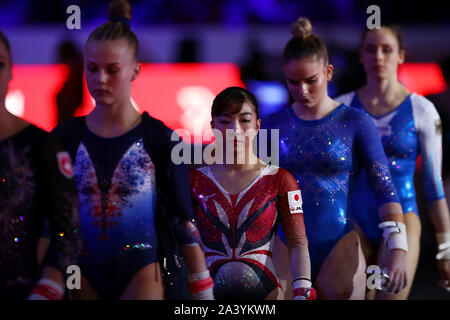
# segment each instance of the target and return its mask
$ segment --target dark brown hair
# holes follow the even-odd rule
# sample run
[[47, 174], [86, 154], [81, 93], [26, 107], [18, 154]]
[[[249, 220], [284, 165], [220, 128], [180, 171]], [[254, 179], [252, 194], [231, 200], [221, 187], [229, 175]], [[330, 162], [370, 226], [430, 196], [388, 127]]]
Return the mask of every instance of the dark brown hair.
[[138, 57], [139, 45], [137, 37], [130, 29], [129, 25], [132, 15], [132, 10], [131, 6], [127, 0], [115, 0], [110, 3], [109, 10], [109, 21], [94, 30], [90, 35], [87, 41], [88, 44], [92, 40], [114, 40], [122, 38], [126, 39], [132, 48], [133, 48], [135, 61]]
[[[399, 27], [395, 25], [391, 24], [381, 24], [381, 28], [385, 28], [389, 30], [393, 34], [397, 41], [399, 48], [399, 50], [403, 50], [405, 49], [404, 46], [403, 38]], [[374, 30], [375, 29], [366, 29], [363, 34], [362, 37], [361, 43], [361, 47], [364, 42], [366, 37], [368, 33]]]
[[258, 103], [256, 97], [252, 93], [245, 89], [240, 87], [228, 87], [219, 93], [215, 98], [212, 105], [211, 112], [211, 116], [214, 117], [220, 116], [222, 114], [226, 111], [237, 112], [241, 109], [244, 103], [247, 102], [253, 106], [257, 119], [259, 119], [259, 108]]
[[324, 41], [318, 36], [312, 33], [312, 27], [309, 19], [301, 17], [291, 25], [291, 32], [293, 36], [287, 43], [283, 51], [283, 63], [285, 64], [292, 60], [298, 60], [304, 58], [310, 58], [323, 59], [324, 63], [328, 63], [328, 52]]
[[0, 42], [2, 42], [4, 44], [7, 51], [9, 55], [9, 59], [11, 63], [12, 62], [11, 51], [10, 44], [8, 39], [1, 30], [0, 32]]

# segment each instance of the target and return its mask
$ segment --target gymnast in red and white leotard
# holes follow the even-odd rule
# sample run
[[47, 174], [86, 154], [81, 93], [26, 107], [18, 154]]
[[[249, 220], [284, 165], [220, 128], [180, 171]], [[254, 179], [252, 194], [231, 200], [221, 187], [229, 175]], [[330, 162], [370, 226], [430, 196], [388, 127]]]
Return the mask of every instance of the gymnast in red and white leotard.
[[[280, 223], [286, 236], [290, 254], [291, 269], [293, 276], [293, 299], [315, 299], [315, 290], [311, 288], [308, 246], [303, 218], [301, 193], [297, 182], [289, 172], [276, 166], [267, 164], [257, 158], [252, 149], [252, 142], [260, 126], [257, 101], [251, 93], [244, 89], [235, 86], [224, 90], [215, 98], [212, 109], [212, 120], [211, 125], [214, 130], [216, 145], [216, 156], [218, 148], [228, 150], [225, 145], [233, 143], [234, 149], [230, 147], [233, 161], [217, 161], [213, 164], [196, 169], [191, 172], [191, 182], [198, 226], [203, 243], [207, 264], [214, 281], [214, 295], [216, 299], [283, 299], [283, 293], [272, 262], [272, 250], [277, 229]], [[233, 135], [225, 138], [226, 130], [233, 130]], [[245, 160], [238, 164], [239, 155]]]

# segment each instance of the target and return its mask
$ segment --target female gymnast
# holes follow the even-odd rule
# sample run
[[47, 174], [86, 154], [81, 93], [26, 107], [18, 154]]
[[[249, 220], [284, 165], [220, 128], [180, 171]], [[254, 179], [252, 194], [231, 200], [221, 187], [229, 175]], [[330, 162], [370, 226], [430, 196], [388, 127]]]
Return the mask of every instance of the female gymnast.
[[[113, 1], [110, 7], [110, 20], [90, 33], [85, 48], [85, 75], [89, 92], [95, 100], [95, 109], [85, 117], [73, 118], [56, 128], [55, 133], [68, 148], [74, 160], [75, 179], [79, 195], [81, 227], [84, 246], [80, 256], [82, 279], [82, 290], [74, 297], [81, 299], [167, 299], [187, 298], [176, 284], [182, 284], [183, 276], [174, 279], [174, 274], [183, 274], [183, 258], [177, 254], [175, 246], [179, 245], [189, 271], [188, 284], [193, 299], [212, 299], [212, 280], [208, 272], [197, 229], [195, 225], [188, 171], [184, 165], [174, 165], [171, 160], [172, 131], [161, 122], [152, 118], [145, 112], [142, 116], [131, 103], [131, 84], [140, 73], [140, 65], [137, 61], [138, 51], [138, 40], [129, 27], [131, 8], [128, 1]], [[174, 242], [170, 237], [173, 231], [177, 236]]]
[[[393, 292], [398, 292], [406, 286], [406, 265], [405, 254], [407, 250], [406, 233], [403, 223], [403, 214], [376, 128], [368, 116], [359, 110], [347, 106], [331, 99], [327, 93], [327, 84], [332, 78], [333, 66], [329, 64], [327, 51], [324, 41], [319, 37], [311, 33], [311, 25], [308, 19], [300, 18], [292, 26], [293, 36], [285, 46], [283, 54], [283, 69], [289, 91], [294, 101], [292, 105], [262, 120], [266, 128], [279, 129], [280, 165], [294, 174], [304, 195], [304, 203], [303, 207], [310, 254], [313, 283], [318, 292], [318, 299], [364, 299], [366, 283], [366, 265], [358, 235], [348, 214], [348, 199], [355, 190], [355, 184], [361, 168], [365, 169], [376, 195], [378, 212], [382, 221], [386, 222], [384, 235], [386, 240], [386, 244], [380, 267], [385, 269], [390, 278], [386, 283], [386, 289]], [[289, 279], [285, 266], [286, 257], [281, 240], [274, 251], [274, 261], [281, 263], [276, 266], [284, 279]]]
[[[0, 258], [0, 299], [61, 300], [65, 295], [65, 279], [69, 265], [76, 265], [80, 247], [78, 209], [78, 205], [71, 161], [69, 156], [50, 134], [13, 115], [7, 111], [5, 103], [9, 83], [12, 78], [12, 60], [9, 42], [4, 34], [0, 32]], [[50, 244], [41, 269], [38, 262], [37, 251], [39, 238], [45, 218], [49, 222]]]
[[214, 130], [216, 153], [215, 163], [191, 171], [191, 183], [198, 224], [208, 267], [214, 280], [214, 296], [218, 299], [283, 299], [284, 297], [273, 263], [272, 254], [276, 231], [280, 224], [286, 236], [293, 282], [293, 297], [297, 300], [315, 299], [315, 290], [311, 287], [310, 266], [307, 241], [303, 219], [301, 192], [293, 176], [283, 169], [266, 163], [258, 159], [252, 148], [252, 144], [260, 126], [259, 109], [255, 97], [248, 91], [239, 87], [229, 87], [218, 94], [213, 103], [211, 112], [212, 118], [211, 125]]
[[[405, 60], [405, 52], [400, 31], [396, 26], [384, 26], [377, 30], [368, 30], [364, 34], [359, 55], [366, 72], [366, 83], [362, 88], [338, 97], [337, 100], [360, 109], [370, 115], [378, 129], [388, 161], [391, 174], [401, 201], [408, 238], [407, 266], [408, 270], [408, 286], [398, 294], [388, 295], [381, 291], [376, 294], [376, 299], [407, 299], [412, 285], [418, 262], [420, 249], [421, 224], [415, 195], [414, 180], [417, 159], [420, 154], [421, 167], [428, 212], [436, 232], [438, 250], [437, 261], [442, 280], [442, 286], [450, 288], [450, 220], [441, 177], [442, 163], [442, 130], [439, 116], [433, 104], [424, 97], [409, 91], [397, 79], [397, 67]], [[363, 173], [360, 177], [351, 205], [354, 218], [362, 233], [364, 254], [371, 265], [381, 253], [377, 248], [379, 241], [382, 236], [378, 226], [381, 222], [374, 212], [375, 198], [368, 181], [367, 175]]]

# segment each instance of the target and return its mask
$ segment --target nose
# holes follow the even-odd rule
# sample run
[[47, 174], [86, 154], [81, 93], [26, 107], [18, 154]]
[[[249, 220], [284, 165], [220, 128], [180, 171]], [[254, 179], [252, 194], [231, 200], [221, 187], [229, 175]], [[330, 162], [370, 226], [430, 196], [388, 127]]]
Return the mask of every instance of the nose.
[[300, 94], [304, 97], [306, 96], [308, 92], [308, 88], [306, 83], [302, 83], [304, 84], [301, 84], [300, 89]]
[[378, 48], [376, 52], [376, 59], [377, 61], [381, 61], [383, 57], [383, 55], [382, 48]]
[[240, 119], [235, 119], [237, 120], [231, 121], [230, 125], [230, 129], [234, 130], [234, 134], [237, 135], [235, 134], [240, 134], [242, 130], [239, 120]]
[[97, 79], [98, 83], [102, 83], [100, 84], [106, 83], [107, 77], [107, 73], [103, 70], [99, 70], [97, 74]]

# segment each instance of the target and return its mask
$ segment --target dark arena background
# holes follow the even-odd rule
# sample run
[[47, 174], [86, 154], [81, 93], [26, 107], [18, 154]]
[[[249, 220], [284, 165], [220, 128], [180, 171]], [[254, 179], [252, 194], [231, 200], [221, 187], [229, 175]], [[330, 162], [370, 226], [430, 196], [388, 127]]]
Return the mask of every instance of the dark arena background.
[[[186, 128], [194, 139], [201, 137], [202, 132], [194, 132], [194, 127], [209, 128], [211, 101], [225, 87], [234, 85], [246, 87], [256, 95], [261, 105], [262, 116], [275, 112], [289, 103], [290, 99], [283, 77], [281, 55], [284, 45], [290, 37], [290, 24], [300, 16], [309, 17], [313, 26], [313, 32], [321, 36], [327, 44], [334, 75], [328, 89], [331, 98], [362, 86], [365, 80], [364, 70], [358, 61], [358, 47], [370, 13], [366, 9], [373, 4], [379, 5], [382, 23], [394, 23], [402, 30], [406, 47], [406, 62], [399, 68], [399, 79], [410, 90], [432, 98], [443, 122], [444, 144], [443, 177], [446, 186], [447, 202], [450, 202], [450, 126], [449, 62], [450, 58], [450, 2], [416, 1], [296, 0], [136, 0], [130, 2], [133, 8], [131, 27], [140, 41], [139, 59], [143, 64], [143, 71], [133, 86], [132, 93], [133, 102], [139, 111], [147, 111], [173, 129]], [[93, 101], [88, 92], [81, 73], [83, 48], [90, 31], [107, 20], [108, 1], [68, 0], [0, 0], [0, 28], [10, 39], [14, 63], [13, 76], [6, 103], [9, 111], [48, 131], [71, 115], [84, 115], [93, 108]], [[435, 261], [436, 247], [433, 228], [427, 215], [419, 173], [416, 180], [422, 228], [420, 260], [409, 300], [449, 300], [450, 293], [437, 286], [439, 276]], [[75, 5], [79, 10], [79, 22], [71, 16], [77, 12]]]

